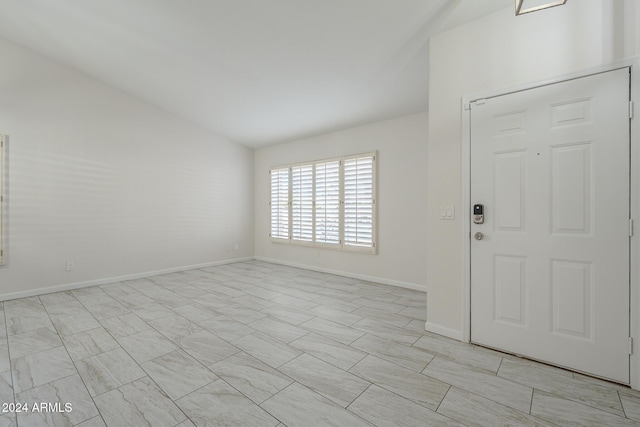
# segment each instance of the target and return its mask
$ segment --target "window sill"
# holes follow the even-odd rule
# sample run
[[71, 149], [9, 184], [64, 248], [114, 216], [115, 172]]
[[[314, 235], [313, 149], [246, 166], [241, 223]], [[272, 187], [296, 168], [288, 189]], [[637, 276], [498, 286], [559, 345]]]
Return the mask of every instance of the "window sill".
[[282, 244], [294, 246], [303, 247], [322, 249], [326, 249], [334, 251], [338, 251], [373, 255], [377, 255], [377, 247], [362, 247], [336, 244], [336, 245], [293, 240], [291, 239], [277, 238], [269, 237], [272, 243]]

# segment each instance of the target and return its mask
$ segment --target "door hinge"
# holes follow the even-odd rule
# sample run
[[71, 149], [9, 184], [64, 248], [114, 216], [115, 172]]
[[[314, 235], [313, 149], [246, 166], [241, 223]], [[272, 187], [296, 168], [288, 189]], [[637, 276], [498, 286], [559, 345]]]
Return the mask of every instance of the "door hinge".
[[631, 355], [633, 354], [633, 338], [631, 337], [629, 337], [629, 339], [628, 346], [629, 344], [628, 350], [628, 354]]
[[633, 101], [629, 101], [629, 118], [632, 119], [633, 119], [634, 113], [634, 103]]
[[634, 221], [633, 219], [629, 219], [629, 237], [632, 237], [634, 234]]

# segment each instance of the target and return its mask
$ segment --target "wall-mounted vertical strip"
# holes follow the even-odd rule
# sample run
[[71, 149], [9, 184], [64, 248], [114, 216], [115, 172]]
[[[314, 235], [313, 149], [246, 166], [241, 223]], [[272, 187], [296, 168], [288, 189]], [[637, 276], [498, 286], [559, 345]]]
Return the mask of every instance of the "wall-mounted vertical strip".
[[4, 135], [0, 135], [0, 265], [4, 264], [6, 259], [5, 236], [5, 222], [6, 204], [5, 179], [5, 169], [7, 137]]

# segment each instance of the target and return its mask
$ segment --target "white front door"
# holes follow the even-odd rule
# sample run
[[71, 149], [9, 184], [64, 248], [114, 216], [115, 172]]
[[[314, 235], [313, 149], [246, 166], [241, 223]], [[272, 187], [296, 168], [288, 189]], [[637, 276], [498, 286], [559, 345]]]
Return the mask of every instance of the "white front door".
[[625, 68], [474, 102], [471, 106], [471, 205], [483, 204], [484, 224], [471, 223], [471, 338], [473, 342], [623, 383], [629, 383], [629, 224], [630, 206], [629, 69]]

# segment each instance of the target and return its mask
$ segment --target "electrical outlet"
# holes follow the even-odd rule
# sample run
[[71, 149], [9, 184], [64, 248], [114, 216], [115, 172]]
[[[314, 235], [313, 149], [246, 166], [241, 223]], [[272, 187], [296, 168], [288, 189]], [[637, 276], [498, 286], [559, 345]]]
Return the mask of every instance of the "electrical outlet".
[[67, 261], [66, 265], [66, 269], [67, 271], [71, 271], [74, 270], [74, 262], [72, 261]]

